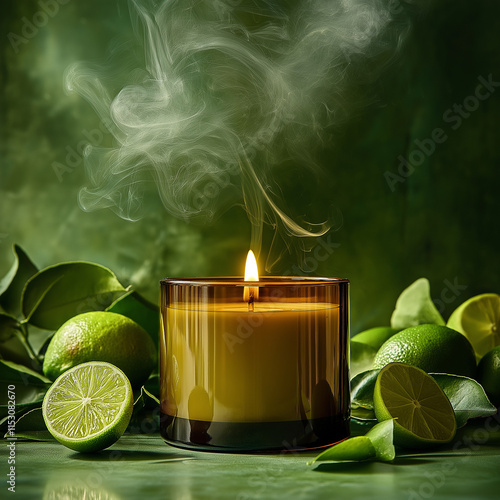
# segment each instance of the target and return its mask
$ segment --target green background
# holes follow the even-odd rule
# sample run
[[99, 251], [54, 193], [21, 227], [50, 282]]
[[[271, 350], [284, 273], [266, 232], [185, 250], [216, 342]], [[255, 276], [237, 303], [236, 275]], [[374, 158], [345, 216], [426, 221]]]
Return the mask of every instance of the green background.
[[[432, 295], [445, 317], [466, 298], [480, 292], [498, 291], [500, 233], [498, 229], [500, 148], [498, 129], [500, 110], [500, 87], [453, 130], [442, 115], [474, 93], [481, 77], [500, 82], [500, 5], [492, 0], [433, 2], [420, 14], [414, 13], [412, 30], [396, 61], [368, 85], [359, 85], [354, 91], [370, 102], [330, 131], [330, 140], [319, 153], [325, 172], [314, 180], [308, 173], [294, 171], [294, 180], [285, 176], [281, 185], [287, 207], [299, 200], [310, 218], [318, 221], [328, 213], [342, 214], [342, 223], [328, 237], [337, 245], [329, 258], [318, 263], [313, 274], [348, 278], [351, 282], [352, 331], [387, 323], [400, 291], [422, 275], [430, 279]], [[13, 48], [8, 33], [22, 34], [24, 16], [31, 20], [40, 7], [35, 0], [2, 1], [0, 82], [1, 94], [0, 195], [0, 273], [6, 272], [12, 262], [11, 243], [21, 244], [39, 267], [67, 260], [91, 260], [110, 267], [125, 284], [132, 283], [156, 302], [159, 279], [167, 276], [226, 275], [242, 274], [243, 261], [250, 242], [250, 225], [241, 207], [234, 207], [209, 226], [181, 221], [169, 216], [155, 197], [147, 197], [146, 216], [138, 222], [123, 221], [109, 210], [85, 213], [77, 205], [78, 191], [85, 182], [83, 162], [76, 159], [71, 169], [58, 178], [53, 163], [65, 164], [69, 149], [76, 151], [88, 132], [100, 124], [91, 107], [77, 95], [64, 93], [63, 74], [69, 64], [81, 60], [104, 62], [111, 43], [131, 31], [126, 1], [69, 1], [25, 43]], [[390, 189], [384, 173], [397, 173], [400, 154], [406, 158], [416, 149], [415, 140], [428, 140], [435, 128], [443, 128], [447, 138], [413, 173]], [[280, 275], [299, 263], [294, 252], [281, 260], [274, 273]]]

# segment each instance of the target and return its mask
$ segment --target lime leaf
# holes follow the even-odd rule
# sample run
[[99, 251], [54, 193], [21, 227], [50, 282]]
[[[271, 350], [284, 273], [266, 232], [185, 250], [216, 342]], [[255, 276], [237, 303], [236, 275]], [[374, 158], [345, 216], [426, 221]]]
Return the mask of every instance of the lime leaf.
[[0, 282], [0, 306], [7, 312], [15, 316], [20, 316], [21, 312], [20, 303], [23, 289], [28, 279], [35, 274], [38, 270], [21, 247], [14, 245], [13, 250], [15, 256], [15, 260], [11, 268], [5, 276]]
[[120, 295], [126, 291], [112, 272], [108, 269], [97, 264], [86, 262], [68, 262], [46, 268], [33, 276], [27, 283], [23, 292], [22, 303], [22, 311], [28, 322], [42, 329], [56, 330], [66, 321], [72, 317], [81, 313], [98, 310], [105, 310]]
[[143, 386], [141, 388], [140, 395], [135, 399], [134, 404], [134, 415], [138, 413], [145, 408], [157, 408], [160, 403], [158, 399], [152, 394]]
[[393, 460], [395, 456], [395, 449], [393, 443], [393, 420], [387, 420], [376, 425], [364, 436], [357, 436], [343, 441], [329, 448], [320, 454], [314, 459], [307, 464], [309, 465], [327, 463], [373, 460], [388, 461]]
[[376, 422], [377, 420], [376, 416], [373, 409], [369, 409], [361, 407], [351, 407], [351, 418], [359, 422], [357, 423], [363, 423]]
[[[43, 418], [41, 405], [38, 407], [30, 410], [21, 415], [15, 422], [15, 437], [29, 440], [40, 441], [53, 441], [54, 439], [47, 429]], [[7, 431], [3, 437], [7, 437], [12, 435]]]
[[[11, 362], [0, 360], [0, 384], [3, 389], [0, 395], [0, 418], [7, 417], [9, 406], [9, 401], [11, 405], [14, 397], [15, 401], [15, 410], [17, 415], [25, 412], [35, 406], [40, 406], [44, 396], [47, 390], [50, 386], [50, 381], [41, 375], [24, 366]], [[5, 428], [5, 421], [1, 426]]]
[[431, 375], [436, 381], [450, 401], [455, 412], [455, 416], [457, 423], [457, 427], [463, 427], [470, 418], [486, 417], [497, 413], [497, 408], [490, 402], [482, 386], [476, 381], [467, 377], [455, 375], [432, 373]]
[[159, 330], [159, 307], [148, 301], [135, 291], [130, 291], [119, 298], [108, 307], [106, 311], [117, 313], [128, 317], [143, 327], [150, 335], [154, 341], [156, 346], [158, 346]]
[[395, 448], [393, 442], [394, 419], [389, 419], [378, 424], [373, 427], [367, 432], [366, 436], [371, 440], [376, 451], [376, 458], [381, 461], [392, 461], [395, 457]]
[[327, 449], [307, 464], [310, 465], [322, 463], [332, 463], [350, 461], [359, 461], [375, 459], [377, 454], [374, 446], [371, 440], [365, 436], [357, 436], [341, 442]]
[[40, 384], [40, 382], [51, 385], [52, 381], [41, 374], [35, 371], [26, 366], [18, 364], [14, 362], [5, 360], [0, 360], [0, 380], [3, 381], [15, 383], [21, 383], [24, 385]]
[[431, 299], [429, 281], [425, 278], [420, 278], [413, 283], [401, 293], [396, 303], [395, 309], [391, 318], [391, 326], [396, 329], [404, 329], [421, 324], [430, 324], [445, 325], [445, 322], [437, 309]]
[[376, 370], [371, 370], [363, 372], [359, 374], [351, 380], [351, 406], [357, 408], [373, 409], [373, 393], [377, 377], [381, 369]]
[[25, 340], [21, 332], [19, 323], [17, 319], [9, 315], [0, 313], [0, 359], [7, 360], [26, 365], [30, 365], [32, 361], [26, 347]]
[[55, 440], [48, 430], [42, 431], [44, 430], [32, 431], [33, 430], [18, 431], [16, 427], [15, 436], [20, 439], [32, 441], [55, 441]]
[[7, 314], [0, 313], [0, 342], [5, 342], [11, 338], [16, 334], [13, 332], [19, 328], [19, 323], [16, 318]]
[[374, 359], [377, 353], [376, 349], [369, 345], [351, 340], [350, 345], [350, 377], [352, 378], [360, 373], [372, 369]]
[[159, 422], [157, 416], [160, 402], [156, 397], [143, 386], [141, 388], [140, 395], [135, 399], [132, 418], [126, 432], [134, 434], [156, 432], [159, 428]]

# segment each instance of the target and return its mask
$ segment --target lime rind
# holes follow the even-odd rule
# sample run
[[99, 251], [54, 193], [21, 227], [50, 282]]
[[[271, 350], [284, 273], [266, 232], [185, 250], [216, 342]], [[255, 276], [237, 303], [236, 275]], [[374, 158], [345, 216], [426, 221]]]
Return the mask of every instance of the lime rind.
[[131, 418], [133, 407], [133, 395], [131, 385], [124, 373], [113, 365], [103, 362], [89, 362], [77, 366], [62, 374], [53, 384], [45, 396], [42, 407], [43, 416], [48, 429], [57, 440], [66, 446], [77, 451], [88, 452], [104, 449], [112, 444], [123, 434]]

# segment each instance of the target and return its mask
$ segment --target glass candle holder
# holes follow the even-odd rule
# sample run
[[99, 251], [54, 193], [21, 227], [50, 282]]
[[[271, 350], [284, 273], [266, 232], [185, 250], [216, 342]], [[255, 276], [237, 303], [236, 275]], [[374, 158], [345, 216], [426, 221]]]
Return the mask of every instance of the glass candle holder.
[[348, 361], [349, 323], [349, 281], [336, 278], [266, 277], [254, 282], [245, 281], [241, 278], [208, 278], [166, 279], [161, 281], [161, 308], [162, 322], [160, 349], [161, 434], [167, 443], [189, 449], [235, 452], [291, 450], [304, 450], [329, 446], [349, 436], [349, 384]]

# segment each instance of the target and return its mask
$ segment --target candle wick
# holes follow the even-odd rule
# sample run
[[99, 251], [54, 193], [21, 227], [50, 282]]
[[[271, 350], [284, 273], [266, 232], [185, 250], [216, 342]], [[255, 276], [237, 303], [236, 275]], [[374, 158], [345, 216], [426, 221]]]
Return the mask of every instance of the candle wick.
[[248, 311], [250, 312], [254, 312], [254, 293], [252, 289], [250, 289], [249, 294], [248, 307]]

